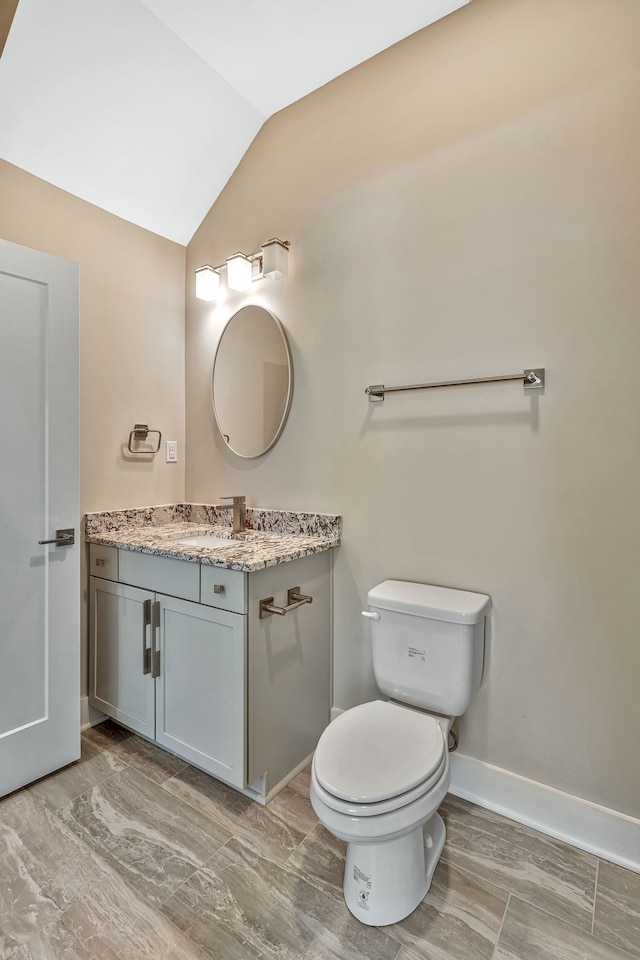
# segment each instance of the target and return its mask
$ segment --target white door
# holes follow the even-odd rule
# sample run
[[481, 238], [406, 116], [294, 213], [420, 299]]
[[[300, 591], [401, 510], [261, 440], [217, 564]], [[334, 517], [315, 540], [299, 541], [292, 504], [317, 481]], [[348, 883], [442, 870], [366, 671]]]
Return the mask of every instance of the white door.
[[[80, 605], [78, 369], [78, 265], [0, 239], [0, 775], [1, 796], [80, 757]], [[65, 529], [74, 529], [75, 545], [40, 545]]]

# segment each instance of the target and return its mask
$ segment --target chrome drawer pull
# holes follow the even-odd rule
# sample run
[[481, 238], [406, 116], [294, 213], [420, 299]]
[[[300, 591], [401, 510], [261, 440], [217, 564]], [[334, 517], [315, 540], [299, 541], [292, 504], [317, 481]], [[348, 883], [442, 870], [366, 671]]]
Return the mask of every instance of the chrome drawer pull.
[[265, 619], [274, 614], [280, 616], [284, 616], [288, 613], [308, 603], [312, 603], [314, 599], [310, 596], [301, 594], [299, 586], [288, 589], [287, 604], [284, 608], [274, 604], [274, 597], [268, 597], [259, 601], [259, 613], [260, 619]]
[[223, 594], [226, 592], [226, 588], [224, 584], [214, 584], [214, 585], [213, 589], [215, 594]]
[[160, 602], [156, 601], [151, 604], [151, 675], [154, 679], [160, 677], [160, 660], [161, 656], [158, 641], [158, 634], [160, 626]]
[[143, 634], [142, 638], [143, 652], [142, 660], [143, 666], [142, 671], [143, 675], [151, 673], [151, 649], [147, 645], [147, 628], [151, 623], [151, 600], [148, 599], [143, 602]]

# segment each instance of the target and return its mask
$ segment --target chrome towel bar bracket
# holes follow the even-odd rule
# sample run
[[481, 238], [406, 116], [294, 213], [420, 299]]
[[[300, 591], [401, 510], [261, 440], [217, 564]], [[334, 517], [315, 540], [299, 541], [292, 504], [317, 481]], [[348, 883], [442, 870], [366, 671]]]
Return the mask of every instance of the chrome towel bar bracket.
[[288, 589], [287, 604], [284, 608], [274, 604], [274, 597], [268, 597], [259, 601], [259, 613], [260, 619], [265, 619], [273, 615], [283, 616], [304, 605], [313, 602], [313, 597], [301, 594], [299, 586]]
[[369, 402], [384, 402], [386, 392], [390, 393], [446, 387], [514, 381], [522, 381], [525, 392], [543, 389], [545, 385], [545, 368], [526, 368], [522, 374], [453, 380], [429, 383], [394, 386], [387, 386], [380, 384], [368, 386], [365, 391], [369, 398]]

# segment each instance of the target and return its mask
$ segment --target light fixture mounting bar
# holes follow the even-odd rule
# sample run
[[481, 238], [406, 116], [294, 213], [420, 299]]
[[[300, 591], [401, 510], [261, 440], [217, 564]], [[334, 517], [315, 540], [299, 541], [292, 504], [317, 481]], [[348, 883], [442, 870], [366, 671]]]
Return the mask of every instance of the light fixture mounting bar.
[[[244, 255], [249, 260], [253, 262], [262, 260], [262, 247], [260, 250], [248, 255]], [[225, 261], [213, 267], [214, 270], [218, 271], [226, 268], [227, 264], [226, 259]], [[291, 245], [291, 241], [281, 241], [276, 238], [272, 238], [288, 249]], [[274, 242], [271, 240], [266, 242], [269, 243]], [[267, 244], [262, 245], [266, 246]]]

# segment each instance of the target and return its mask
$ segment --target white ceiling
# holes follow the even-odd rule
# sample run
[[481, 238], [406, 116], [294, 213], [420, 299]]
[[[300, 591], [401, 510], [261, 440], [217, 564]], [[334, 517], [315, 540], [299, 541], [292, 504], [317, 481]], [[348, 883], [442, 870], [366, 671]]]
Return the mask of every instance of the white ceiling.
[[187, 244], [265, 120], [279, 110], [394, 43], [464, 5], [468, 0], [363, 0], [228, 0], [21, 0], [0, 63], [0, 157], [119, 216], [180, 243]]

